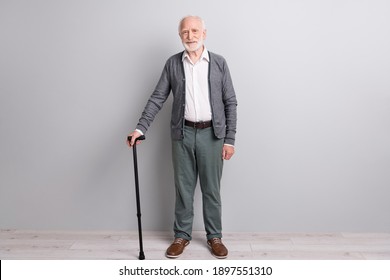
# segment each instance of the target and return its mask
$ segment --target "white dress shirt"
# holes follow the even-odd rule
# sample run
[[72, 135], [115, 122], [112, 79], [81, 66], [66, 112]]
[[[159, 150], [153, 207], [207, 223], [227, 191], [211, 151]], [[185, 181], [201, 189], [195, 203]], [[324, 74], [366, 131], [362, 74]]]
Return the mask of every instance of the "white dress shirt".
[[186, 90], [186, 94], [185, 119], [194, 122], [205, 121], [209, 121], [212, 119], [211, 104], [210, 106], [208, 77], [209, 67], [209, 55], [205, 46], [203, 52], [200, 58], [195, 64], [191, 61], [190, 57], [187, 52], [184, 52], [182, 58], [184, 69], [185, 74]]

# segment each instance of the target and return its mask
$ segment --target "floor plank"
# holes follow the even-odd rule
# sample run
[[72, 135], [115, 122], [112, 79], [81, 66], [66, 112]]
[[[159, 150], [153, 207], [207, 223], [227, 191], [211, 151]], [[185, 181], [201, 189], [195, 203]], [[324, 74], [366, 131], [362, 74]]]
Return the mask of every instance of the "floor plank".
[[[247, 259], [304, 260], [358, 260], [362, 259], [379, 260], [390, 260], [390, 233], [295, 233], [229, 232], [224, 234], [223, 240], [229, 251], [228, 259], [237, 260]], [[80, 260], [85, 259], [101, 260], [108, 259], [137, 259], [139, 251], [138, 231], [49, 231], [15, 230], [0, 229], [0, 259], [4, 260], [19, 259], [29, 260], [38, 259], [48, 260], [53, 259], [61, 260], [70, 259]], [[166, 259], [165, 254], [166, 249], [172, 241], [172, 236], [171, 232], [151, 231], [143, 231], [144, 249], [146, 258], [155, 260]], [[214, 260], [207, 246], [204, 232], [196, 231], [193, 235], [193, 240], [179, 259], [187, 259]]]

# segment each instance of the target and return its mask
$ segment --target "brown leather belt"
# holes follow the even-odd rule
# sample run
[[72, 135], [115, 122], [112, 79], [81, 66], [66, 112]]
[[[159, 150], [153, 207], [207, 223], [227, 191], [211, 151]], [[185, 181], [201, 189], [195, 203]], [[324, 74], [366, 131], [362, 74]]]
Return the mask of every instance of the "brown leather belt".
[[211, 121], [199, 122], [193, 122], [186, 120], [185, 121], [185, 125], [193, 128], [202, 129], [207, 128], [212, 126], [212, 121], [210, 120]]

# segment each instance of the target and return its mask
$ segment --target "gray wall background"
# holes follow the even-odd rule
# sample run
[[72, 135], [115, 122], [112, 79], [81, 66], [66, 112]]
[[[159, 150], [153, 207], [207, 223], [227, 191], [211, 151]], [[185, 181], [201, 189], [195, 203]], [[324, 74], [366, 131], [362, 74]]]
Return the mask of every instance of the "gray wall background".
[[[223, 182], [223, 215], [225, 231], [390, 231], [390, 52], [390, 2], [377, 0], [357, 1], [224, 0], [214, 1], [145, 0], [141, 1], [108, 0], [104, 1], [0, 0], [0, 228], [87, 230], [91, 229], [136, 230], [136, 225], [132, 154], [125, 144], [125, 137], [134, 127], [144, 106], [160, 75], [166, 58], [182, 49], [177, 32], [177, 22], [186, 14], [197, 14], [205, 19], [208, 30], [207, 48], [226, 57], [230, 67], [239, 103], [239, 115], [236, 154], [225, 166]], [[143, 223], [145, 230], [170, 230], [172, 226], [174, 197], [169, 135], [170, 99], [147, 134], [147, 141], [138, 147]], [[195, 229], [202, 230], [201, 199], [198, 187], [195, 203], [196, 210]]]

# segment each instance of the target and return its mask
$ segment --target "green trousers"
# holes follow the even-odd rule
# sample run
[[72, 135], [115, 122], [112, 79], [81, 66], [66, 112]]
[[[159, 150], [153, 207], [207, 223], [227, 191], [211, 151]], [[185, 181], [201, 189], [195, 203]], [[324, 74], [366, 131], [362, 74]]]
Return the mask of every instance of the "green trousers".
[[222, 151], [223, 145], [223, 139], [217, 139], [213, 132], [213, 128], [198, 129], [185, 126], [184, 131], [184, 140], [172, 140], [172, 152], [174, 171], [175, 187], [176, 191], [175, 218], [174, 227], [175, 237], [180, 237], [188, 240], [192, 240], [192, 229], [194, 213], [193, 205], [195, 188], [199, 177], [202, 195], [203, 211], [203, 217], [206, 234], [208, 239], [216, 237], [222, 238], [221, 207], [220, 184], [223, 167]]

